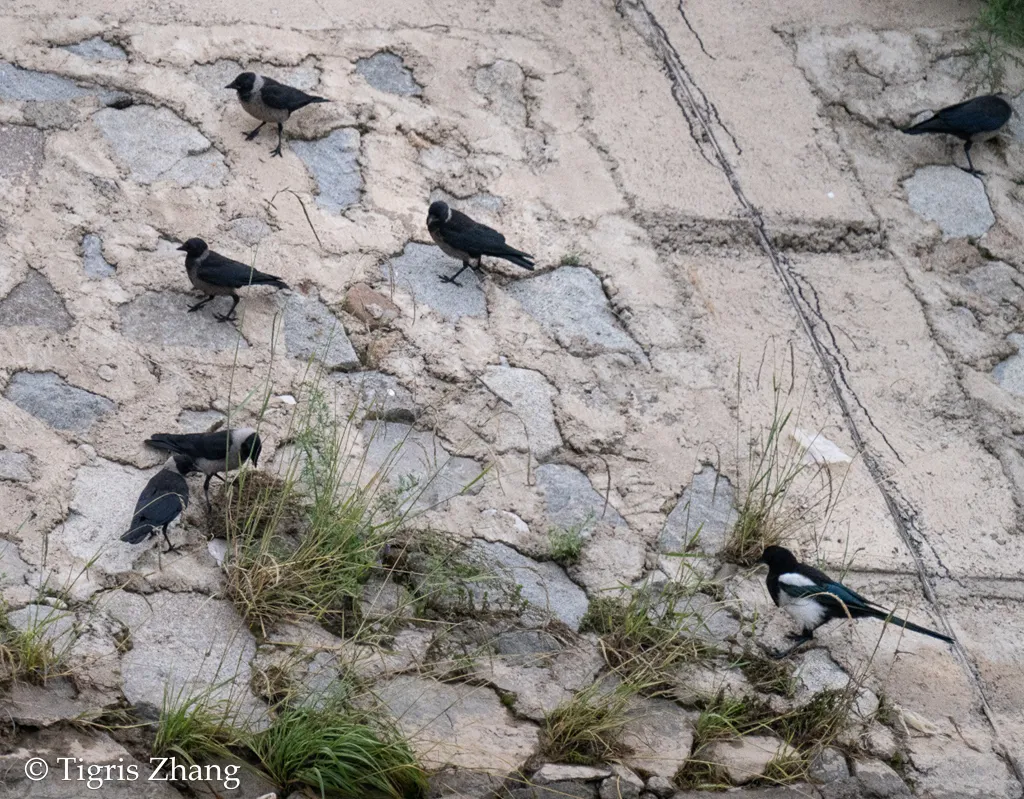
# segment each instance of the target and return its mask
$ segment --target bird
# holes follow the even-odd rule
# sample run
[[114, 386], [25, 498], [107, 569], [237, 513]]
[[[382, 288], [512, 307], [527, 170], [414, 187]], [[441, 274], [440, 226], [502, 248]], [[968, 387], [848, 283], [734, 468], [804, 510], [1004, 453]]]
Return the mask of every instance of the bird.
[[168, 546], [167, 552], [174, 550], [167, 533], [168, 527], [189, 504], [189, 490], [185, 476], [196, 469], [194, 462], [185, 455], [171, 455], [160, 470], [150, 479], [139, 496], [129, 530], [122, 535], [120, 540], [130, 544], [138, 544], [155, 535], [160, 527]]
[[1005, 95], [993, 94], [978, 97], [941, 109], [930, 118], [901, 130], [905, 134], [916, 135], [931, 133], [952, 135], [964, 141], [964, 149], [968, 164], [967, 173], [980, 176], [984, 173], [974, 169], [970, 154], [971, 147], [976, 142], [986, 140], [995, 136], [1007, 123], [1012, 116], [1013, 110]]
[[900, 618], [815, 568], [799, 562], [789, 549], [778, 546], [767, 546], [763, 552], [759, 562], [768, 565], [767, 588], [776, 606], [784, 610], [803, 626], [801, 633], [790, 634], [789, 639], [795, 641], [793, 646], [775, 656], [780, 659], [788, 655], [805, 642], [811, 640], [817, 628], [834, 619], [872, 617], [953, 644], [953, 639], [941, 633], [922, 627]]
[[435, 201], [428, 208], [427, 227], [432, 239], [445, 254], [462, 261], [462, 268], [452, 277], [439, 275], [441, 281], [459, 286], [457, 279], [466, 268], [480, 269], [481, 257], [485, 255], [504, 259], [533, 272], [535, 267], [533, 256], [506, 245], [504, 235], [486, 225], [476, 222], [467, 215], [452, 209], [444, 201]]
[[190, 238], [177, 250], [186, 252], [185, 266], [189, 279], [193, 286], [206, 294], [206, 298], [188, 309], [188, 313], [195, 312], [217, 296], [229, 296], [233, 298], [233, 303], [227, 314], [214, 314], [219, 321], [224, 322], [236, 319], [234, 312], [240, 298], [235, 290], [252, 285], [270, 285], [288, 290], [289, 285], [279, 278], [261, 271], [212, 251], [204, 240], [199, 238]]
[[266, 122], [276, 123], [278, 131], [278, 143], [276, 148], [271, 151], [272, 155], [282, 156], [283, 123], [290, 118], [292, 113], [310, 104], [331, 102], [325, 98], [308, 94], [298, 89], [281, 83], [271, 78], [250, 72], [243, 72], [224, 88], [236, 90], [241, 105], [248, 114], [261, 121], [258, 127], [246, 133], [246, 140], [253, 140]]
[[212, 508], [209, 496], [209, 486], [214, 475], [223, 480], [219, 473], [235, 470], [249, 459], [256, 467], [262, 450], [262, 441], [256, 429], [246, 427], [213, 432], [181, 434], [157, 433], [144, 442], [151, 447], [187, 457], [193, 462], [195, 469], [204, 473], [206, 477], [203, 487], [208, 509]]

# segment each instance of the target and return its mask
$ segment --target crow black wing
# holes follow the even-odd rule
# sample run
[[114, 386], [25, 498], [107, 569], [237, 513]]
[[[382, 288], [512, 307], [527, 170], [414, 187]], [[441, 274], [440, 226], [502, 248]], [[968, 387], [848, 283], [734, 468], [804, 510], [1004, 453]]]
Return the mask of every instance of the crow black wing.
[[506, 245], [503, 234], [481, 223], [476, 222], [463, 213], [452, 210], [451, 217], [442, 229], [445, 242], [455, 249], [468, 253], [472, 258], [484, 255], [506, 258], [528, 269], [533, 269], [532, 258], [529, 254]]
[[996, 95], [989, 95], [972, 99], [940, 110], [933, 117], [907, 129], [907, 133], [946, 133], [954, 135], [970, 135], [998, 130], [1007, 122], [1012, 114], [1012, 109], [1006, 101]]
[[287, 284], [278, 277], [262, 272], [242, 263], [221, 255], [210, 250], [207, 256], [198, 265], [196, 274], [198, 279], [211, 285], [233, 288], [240, 288], [245, 286], [266, 284], [275, 285], [281, 288], [287, 288]]
[[264, 84], [260, 92], [261, 98], [265, 105], [275, 109], [294, 111], [312, 103], [327, 102], [325, 98], [310, 95], [300, 90], [280, 83], [268, 78], [264, 78]]
[[163, 526], [174, 520], [189, 503], [188, 485], [184, 477], [176, 472], [164, 469], [152, 477], [140, 495], [133, 516], [131, 528], [121, 539], [135, 544], [144, 539], [153, 528]]
[[145, 440], [146, 444], [157, 449], [188, 456], [193, 460], [203, 459], [208, 460], [225, 459], [230, 442], [231, 430], [208, 433], [180, 434], [170, 434], [158, 433]]

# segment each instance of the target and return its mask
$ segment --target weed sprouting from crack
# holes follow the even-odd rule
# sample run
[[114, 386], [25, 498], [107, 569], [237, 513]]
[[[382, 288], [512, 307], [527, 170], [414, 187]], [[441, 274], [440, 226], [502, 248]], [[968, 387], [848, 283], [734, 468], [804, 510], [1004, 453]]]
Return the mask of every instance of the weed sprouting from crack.
[[548, 761], [582, 765], [593, 765], [616, 760], [628, 751], [622, 741], [623, 728], [628, 720], [627, 705], [632, 692], [624, 687], [608, 693], [595, 685], [584, 689], [546, 715], [541, 729], [541, 752]]

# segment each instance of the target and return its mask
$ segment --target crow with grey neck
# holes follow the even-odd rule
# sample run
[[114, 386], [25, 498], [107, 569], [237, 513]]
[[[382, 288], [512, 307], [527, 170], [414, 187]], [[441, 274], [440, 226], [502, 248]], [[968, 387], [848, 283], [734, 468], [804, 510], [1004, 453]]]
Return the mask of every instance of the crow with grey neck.
[[234, 470], [250, 459], [256, 467], [262, 448], [261, 438], [253, 428], [240, 428], [208, 433], [176, 434], [155, 434], [144, 442], [151, 447], [184, 456], [192, 461], [196, 470], [205, 472], [204, 494], [210, 509], [209, 486], [214, 475], [223, 480], [219, 473]]
[[967, 173], [974, 175], [980, 175], [984, 173], [974, 169], [970, 154], [971, 147], [975, 142], [984, 141], [997, 135], [1010, 119], [1013, 112], [1012, 108], [1004, 95], [998, 94], [977, 97], [964, 102], [941, 109], [930, 118], [902, 130], [905, 134], [916, 135], [930, 133], [952, 135], [964, 141], [964, 149], [968, 164]]
[[326, 98], [310, 95], [298, 89], [282, 84], [271, 78], [250, 72], [243, 72], [224, 88], [236, 90], [241, 104], [245, 111], [261, 122], [259, 126], [246, 134], [246, 140], [253, 140], [266, 122], [276, 123], [278, 131], [278, 143], [271, 155], [282, 156], [283, 123], [290, 118], [292, 113], [310, 104], [329, 102]]
[[439, 275], [441, 281], [458, 285], [457, 279], [467, 267], [478, 271], [481, 266], [481, 259], [483, 255], [504, 259], [533, 272], [535, 265], [532, 256], [507, 245], [503, 234], [485, 225], [476, 222], [468, 216], [449, 207], [445, 202], [435, 201], [429, 206], [427, 221], [428, 232], [440, 249], [448, 255], [461, 261], [463, 267], [452, 277]]
[[233, 298], [233, 303], [227, 314], [214, 314], [219, 321], [226, 322], [236, 318], [234, 311], [240, 299], [235, 290], [253, 285], [270, 285], [278, 288], [289, 289], [288, 285], [278, 277], [263, 272], [210, 250], [206, 242], [198, 238], [191, 238], [177, 249], [186, 252], [186, 271], [193, 286], [208, 296], [188, 309], [190, 313], [199, 309], [217, 296], [229, 296]]
[[189, 504], [189, 491], [185, 475], [197, 469], [189, 457], [181, 455], [174, 455], [169, 457], [163, 468], [150, 479], [139, 497], [132, 520], [130, 529], [121, 536], [121, 540], [130, 544], [138, 544], [157, 534], [160, 528], [168, 546], [167, 552], [174, 550], [167, 533], [168, 527]]

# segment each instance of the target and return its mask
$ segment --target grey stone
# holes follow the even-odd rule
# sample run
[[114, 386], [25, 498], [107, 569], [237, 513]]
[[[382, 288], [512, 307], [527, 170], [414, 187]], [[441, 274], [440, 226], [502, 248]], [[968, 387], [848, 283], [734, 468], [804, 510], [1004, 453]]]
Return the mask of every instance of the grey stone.
[[457, 209], [472, 216], [476, 211], [486, 215], [498, 216], [505, 205], [501, 197], [488, 193], [479, 193], [465, 197], [458, 197], [438, 188], [431, 190], [430, 202], [440, 200], [445, 202]]
[[1000, 386], [1010, 393], [1020, 396], [1024, 396], [1024, 355], [1022, 351], [1024, 347], [1024, 335], [1014, 332], [1007, 337], [1008, 341], [1018, 349], [1017, 354], [1013, 355], [996, 365], [992, 372], [992, 376]]
[[356, 72], [365, 78], [368, 83], [374, 88], [384, 92], [406, 96], [421, 95], [421, 88], [414, 79], [411, 71], [405, 65], [401, 56], [389, 52], [381, 51], [367, 58], [359, 59], [356, 63]]
[[44, 160], [45, 134], [37, 128], [24, 125], [0, 125], [0, 179], [20, 182], [33, 177], [37, 174]]
[[571, 466], [559, 464], [545, 464], [536, 469], [537, 484], [544, 496], [547, 518], [552, 525], [564, 528], [572, 528], [582, 525], [587, 528], [599, 523], [614, 526], [626, 526], [626, 522], [610, 504], [605, 510], [605, 498], [595, 490], [584, 473]]
[[[756, 788], [745, 788], [741, 791], [735, 791], [736, 795], [741, 796], [745, 799], [821, 799], [822, 795], [810, 785], [806, 783], [794, 783], [793, 785]], [[715, 791], [686, 791], [676, 793], [672, 799], [721, 799], [725, 794]], [[730, 794], [734, 792], [726, 792]]]
[[382, 275], [389, 280], [393, 278], [396, 288], [411, 295], [418, 306], [427, 306], [449, 322], [455, 322], [464, 316], [483, 317], [487, 312], [485, 297], [480, 280], [474, 272], [467, 270], [459, 279], [461, 286], [440, 281], [439, 276], [453, 276], [460, 266], [459, 262], [452, 259], [435, 246], [409, 242], [400, 256], [382, 264]]
[[[538, 729], [535, 725], [514, 719], [502, 705], [496, 694], [487, 688], [456, 683], [444, 683], [416, 676], [400, 676], [377, 686], [376, 691], [402, 729], [412, 740], [423, 763], [427, 768], [445, 766], [493, 771], [496, 763], [506, 764], [508, 772], [517, 769], [534, 753], [538, 742]], [[422, 733], [429, 729], [429, 740]]]
[[599, 799], [639, 799], [644, 786], [643, 780], [627, 767], [616, 764], [612, 766], [613, 773], [601, 783], [599, 791]]
[[[181, 795], [167, 783], [145, 779], [153, 768], [148, 760], [138, 761], [122, 746], [105, 734], [57, 727], [36, 732], [20, 731], [17, 744], [11, 747], [9, 752], [0, 756], [0, 771], [4, 776], [3, 796], [7, 799], [67, 799], [71, 796], [82, 796], [100, 794], [106, 799], [181, 799]], [[141, 779], [105, 780], [89, 784], [86, 779], [76, 780], [78, 770], [72, 764], [69, 782], [62, 779], [64, 765], [57, 760], [71, 756], [79, 758], [78, 764], [99, 766], [110, 765], [127, 773], [129, 766], [137, 770]], [[39, 757], [49, 765], [50, 777], [40, 781], [32, 781], [25, 774], [25, 764], [28, 757]]]
[[671, 779], [690, 756], [693, 740], [693, 728], [699, 715], [681, 708], [673, 702], [663, 699], [648, 699], [636, 698], [630, 702], [630, 717], [623, 729], [622, 742], [632, 750], [631, 754], [624, 758], [624, 764], [639, 772]]
[[318, 186], [317, 205], [327, 211], [337, 213], [359, 201], [363, 183], [359, 165], [360, 139], [358, 131], [350, 128], [343, 128], [332, 131], [327, 137], [313, 141], [291, 141], [291, 148], [310, 171]]
[[33, 101], [40, 102], [72, 100], [79, 97], [95, 94], [95, 90], [85, 89], [69, 79], [48, 73], [22, 69], [8, 63], [0, 62], [0, 99], [7, 101]]
[[62, 333], [71, 328], [73, 321], [66, 308], [63, 300], [43, 274], [35, 270], [30, 270], [24, 280], [14, 287], [0, 303], [0, 325], [9, 327], [16, 326], [24, 326], [48, 328]]
[[503, 777], [495, 774], [464, 769], [444, 768], [429, 775], [430, 797], [439, 796], [443, 797], [454, 796], [479, 797], [490, 797], [492, 793], [501, 789], [504, 783]]
[[29, 575], [33, 572], [33, 568], [21, 558], [18, 550], [15, 544], [7, 541], [0, 541], [0, 587], [7, 587], [24, 585]]
[[22, 372], [16, 372], [8, 385], [5, 396], [21, 409], [39, 418], [54, 428], [83, 433], [101, 418], [115, 411], [117, 406], [110, 400], [68, 383], [54, 372]]
[[912, 209], [921, 216], [938, 224], [945, 237], [981, 237], [994, 224], [995, 220], [982, 181], [954, 166], [928, 166], [920, 168], [905, 184], [909, 203]]
[[250, 246], [255, 246], [272, 232], [269, 225], [261, 219], [256, 217], [240, 217], [232, 220], [228, 225], [228, 230], [243, 243]]
[[609, 768], [548, 763], [540, 767], [533, 775], [531, 781], [538, 785], [543, 785], [564, 781], [591, 782], [602, 780], [612, 774]]
[[697, 760], [715, 764], [721, 767], [732, 784], [737, 785], [748, 783], [762, 776], [770, 763], [777, 758], [794, 756], [797, 752], [787, 744], [775, 737], [751, 735], [736, 739], [714, 741], [700, 748], [694, 756]]
[[105, 608], [110, 615], [124, 624], [130, 632], [132, 648], [122, 656], [121, 669], [124, 681], [124, 697], [150, 718], [158, 714], [164, 697], [207, 691], [213, 700], [228, 700], [238, 709], [240, 721], [250, 720], [258, 725], [264, 718], [266, 710], [252, 695], [249, 688], [249, 664], [257, 652], [253, 636], [230, 602], [197, 594], [160, 592], [147, 596], [116, 590], [105, 595]]
[[719, 475], [712, 467], [705, 465], [699, 473], [695, 474], [690, 485], [683, 492], [678, 503], [669, 515], [658, 539], [658, 550], [663, 553], [683, 553], [696, 535], [696, 546], [705, 554], [717, 556], [725, 546], [727, 538], [736, 523], [735, 492], [728, 479]]
[[284, 313], [285, 346], [291, 356], [303, 359], [315, 358], [329, 370], [353, 370], [360, 366], [359, 359], [347, 336], [342, 324], [317, 296], [305, 297], [295, 291], [289, 298]]
[[478, 462], [469, 458], [452, 456], [437, 437], [431, 433], [414, 430], [411, 426], [399, 423], [381, 423], [367, 422], [363, 427], [363, 438], [366, 443], [366, 463], [363, 473], [368, 476], [383, 469], [392, 483], [413, 484], [402, 500], [421, 508], [433, 507], [461, 493], [469, 486], [469, 493], [477, 493], [483, 487], [479, 479], [484, 471]]
[[911, 792], [898, 774], [888, 765], [876, 760], [869, 761], [854, 761], [853, 766], [854, 776], [862, 788], [864, 796], [884, 799], [888, 797], [911, 796]]
[[826, 747], [815, 755], [809, 766], [808, 776], [816, 783], [830, 783], [850, 776], [845, 755], [839, 750], [833, 747]]
[[474, 82], [476, 90], [488, 99], [492, 110], [505, 121], [522, 126], [526, 125], [526, 108], [523, 91], [525, 76], [520, 64], [507, 60], [498, 60], [489, 65], [476, 70]]
[[28, 453], [15, 452], [5, 449], [0, 451], [0, 480], [19, 482], [31, 482], [32, 476], [30, 468], [33, 459]]
[[86, 273], [93, 277], [102, 278], [109, 277], [115, 273], [115, 267], [105, 260], [102, 250], [102, 240], [98, 235], [89, 233], [84, 236], [81, 244], [83, 256], [83, 267]]
[[[496, 417], [497, 435], [496, 447], [499, 453], [526, 449], [527, 443], [537, 459], [544, 460], [562, 446], [562, 439], [554, 417], [552, 398], [557, 395], [557, 391], [542, 374], [534, 370], [513, 368], [504, 366], [489, 366], [484, 371], [480, 381], [508, 406]], [[528, 436], [524, 439], [523, 432], [524, 426]]]
[[73, 684], [69, 680], [61, 678], [47, 680], [45, 687], [18, 681], [12, 683], [0, 705], [5, 716], [17, 724], [39, 728], [75, 719], [90, 710], [96, 710], [83, 701], [79, 700]]
[[421, 413], [413, 398], [412, 393], [401, 385], [397, 378], [374, 370], [349, 374], [338, 373], [332, 377], [338, 384], [350, 387], [358, 392], [359, 400], [359, 411], [368, 419], [413, 424]]
[[[797, 688], [796, 699], [801, 702], [809, 701], [813, 696], [825, 690], [844, 691], [850, 683], [850, 677], [830, 656], [826, 649], [814, 649], [803, 655], [801, 662], [794, 672]], [[878, 697], [869, 689], [861, 687], [853, 704], [853, 710], [863, 718], [868, 718], [874, 714], [878, 707]]]
[[591, 783], [572, 781], [561, 781], [543, 785], [536, 785], [514, 789], [510, 792], [517, 799], [597, 799], [597, 786]]
[[658, 775], [654, 775], [647, 780], [646, 787], [648, 791], [663, 799], [670, 796], [675, 793], [675, 787], [673, 782], [666, 777]]
[[187, 295], [172, 292], [147, 292], [119, 308], [122, 336], [147, 344], [165, 347], [192, 347], [215, 350], [246, 349], [249, 344], [233, 324], [218, 322], [207, 307], [195, 313], [189, 313], [188, 309], [196, 301]]
[[646, 356], [634, 340], [622, 329], [610, 308], [599, 280], [590, 270], [582, 267], [562, 267], [532, 279], [519, 281], [509, 289], [510, 295], [521, 303], [524, 309], [562, 346], [574, 355], [589, 356], [604, 353], [625, 353], [638, 363], [646, 362]]
[[226, 421], [226, 417], [223, 412], [213, 409], [185, 409], [178, 413], [177, 422], [183, 432], [207, 432], [217, 421]]
[[145, 105], [134, 105], [122, 110], [104, 108], [92, 116], [95, 124], [110, 144], [116, 160], [128, 169], [133, 179], [141, 184], [149, 184], [159, 181], [172, 181], [182, 186], [198, 185], [212, 188], [221, 185], [227, 177], [228, 171], [222, 154], [213, 149], [211, 142], [195, 128], [166, 108], [156, 108]]
[[411, 594], [404, 586], [400, 585], [389, 579], [377, 578], [371, 578], [362, 586], [361, 595], [361, 611], [363, 618], [369, 621], [392, 621], [399, 622], [411, 616], [413, 608], [413, 602]]
[[522, 586], [521, 598], [534, 607], [558, 619], [574, 630], [579, 629], [579, 624], [588, 607], [588, 600], [584, 591], [572, 581], [558, 565], [552, 562], [538, 562], [524, 556], [504, 544], [475, 540], [471, 545], [471, 551], [479, 553], [486, 563], [495, 565], [516, 584]]
[[99, 36], [95, 36], [72, 45], [65, 46], [63, 49], [89, 60], [127, 60], [127, 53], [120, 47], [107, 42]]
[[494, 643], [497, 653], [505, 657], [507, 662], [517, 662], [516, 656], [530, 656], [528, 660], [535, 660], [534, 656], [538, 654], [544, 654], [562, 651], [564, 647], [555, 636], [543, 630], [526, 630], [517, 629], [499, 634]]

